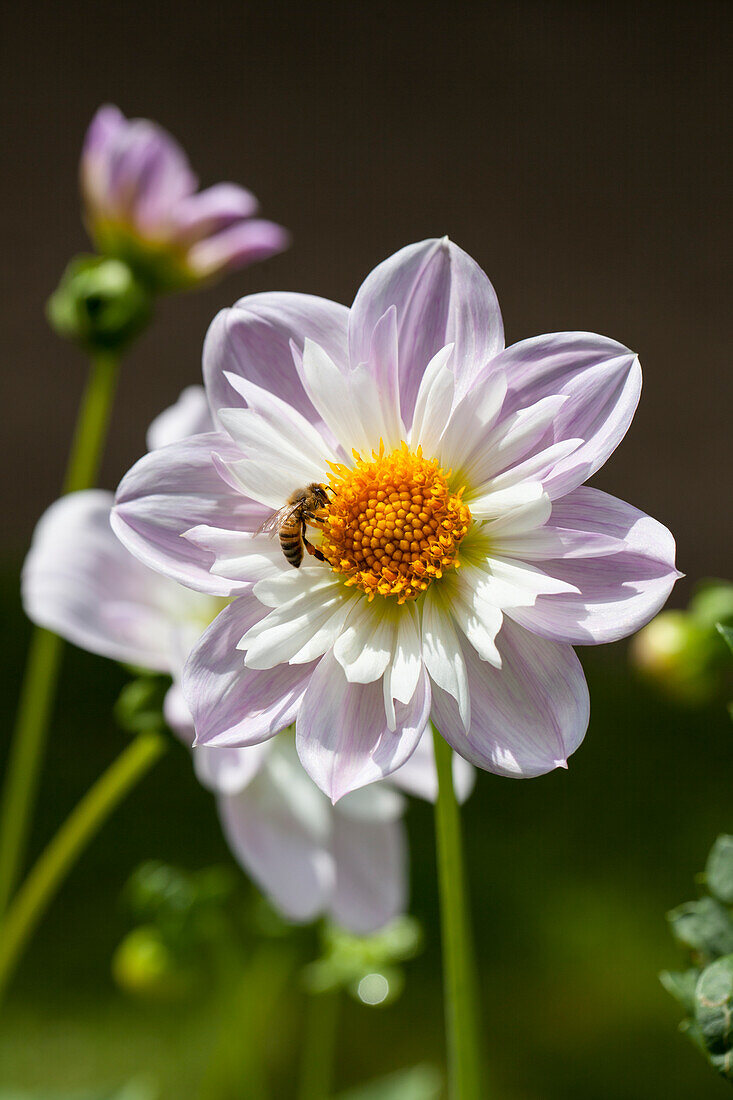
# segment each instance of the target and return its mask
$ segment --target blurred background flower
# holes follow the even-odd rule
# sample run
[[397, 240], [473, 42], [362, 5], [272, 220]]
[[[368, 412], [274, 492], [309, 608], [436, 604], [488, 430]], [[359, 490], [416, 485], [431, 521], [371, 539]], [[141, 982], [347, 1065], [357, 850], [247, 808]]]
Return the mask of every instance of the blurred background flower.
[[282, 251], [289, 243], [288, 233], [275, 223], [257, 218], [258, 202], [250, 192], [234, 183], [220, 183], [201, 191], [182, 148], [162, 127], [146, 119], [127, 119], [117, 107], [108, 104], [98, 109], [86, 133], [80, 165], [81, 188], [90, 235], [101, 253], [124, 260], [155, 291], [181, 289], [243, 267]]

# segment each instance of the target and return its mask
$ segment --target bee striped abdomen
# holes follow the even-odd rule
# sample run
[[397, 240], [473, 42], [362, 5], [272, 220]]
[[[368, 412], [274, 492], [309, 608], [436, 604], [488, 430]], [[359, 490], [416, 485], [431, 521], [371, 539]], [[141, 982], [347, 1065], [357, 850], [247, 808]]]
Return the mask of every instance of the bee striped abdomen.
[[302, 522], [298, 521], [297, 523], [291, 524], [285, 524], [280, 527], [279, 534], [279, 538], [280, 544], [283, 554], [290, 565], [298, 569], [303, 559]]

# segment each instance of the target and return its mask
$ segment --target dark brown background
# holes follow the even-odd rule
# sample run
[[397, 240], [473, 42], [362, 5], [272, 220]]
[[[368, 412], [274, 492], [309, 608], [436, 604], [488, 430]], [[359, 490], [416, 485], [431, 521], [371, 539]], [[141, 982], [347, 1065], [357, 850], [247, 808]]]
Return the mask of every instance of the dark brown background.
[[84, 372], [80, 356], [49, 333], [42, 306], [70, 255], [86, 246], [76, 199], [77, 158], [85, 127], [100, 101], [158, 119], [183, 142], [204, 184], [227, 178], [247, 184], [259, 195], [265, 213], [293, 229], [292, 251], [203, 293], [168, 300], [125, 367], [103, 478], [110, 488], [142, 450], [146, 423], [198, 373], [202, 335], [217, 308], [258, 289], [301, 289], [349, 302], [368, 270], [396, 248], [421, 237], [447, 233], [482, 263], [499, 290], [509, 342], [537, 333], [567, 328], [596, 330], [626, 342], [640, 353], [646, 377], [642, 403], [630, 435], [598, 483], [666, 521], [678, 537], [680, 566], [691, 576], [731, 573], [730, 353], [728, 332], [731, 156], [726, 129], [730, 99], [730, 4], [650, 5], [548, 3], [458, 4], [445, 11], [418, 3], [255, 4], [238, 3], [17, 4], [5, 17], [2, 102], [8, 113], [4, 143], [2, 342], [4, 514], [10, 521], [3, 549], [21, 555], [40, 511], [56, 494]]

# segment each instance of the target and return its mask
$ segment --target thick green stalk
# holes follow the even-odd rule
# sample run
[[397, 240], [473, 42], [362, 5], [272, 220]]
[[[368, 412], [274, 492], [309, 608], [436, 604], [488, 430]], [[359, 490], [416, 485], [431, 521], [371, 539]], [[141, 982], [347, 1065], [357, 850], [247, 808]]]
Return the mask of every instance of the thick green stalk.
[[305, 1031], [302, 1050], [298, 1100], [327, 1100], [331, 1096], [333, 1081], [335, 1041], [337, 1021], [338, 991], [335, 990], [318, 994], [310, 994], [307, 999]]
[[[63, 640], [41, 628], [35, 628], [32, 634], [7, 767], [0, 811], [0, 921], [5, 912], [17, 882], [24, 859], [45, 747], [47, 727], [54, 700], [63, 650]], [[80, 407], [63, 485], [65, 493], [90, 487], [96, 481], [116, 387], [118, 360], [112, 353], [98, 353], [92, 360], [87, 383]]]
[[476, 976], [462, 845], [460, 814], [454, 790], [452, 768], [452, 751], [437, 730], [433, 729], [435, 755], [438, 777], [439, 793], [435, 811], [436, 844], [441, 917], [446, 1034], [448, 1061], [449, 1093], [451, 1100], [486, 1100], [488, 1094], [482, 1085], [481, 1062], [477, 1013]]
[[7, 910], [0, 938], [0, 1000], [3, 995], [26, 943], [61, 884], [81, 853], [117, 806], [161, 756], [167, 745], [166, 736], [156, 733], [143, 733], [131, 742], [85, 794], [39, 857]]

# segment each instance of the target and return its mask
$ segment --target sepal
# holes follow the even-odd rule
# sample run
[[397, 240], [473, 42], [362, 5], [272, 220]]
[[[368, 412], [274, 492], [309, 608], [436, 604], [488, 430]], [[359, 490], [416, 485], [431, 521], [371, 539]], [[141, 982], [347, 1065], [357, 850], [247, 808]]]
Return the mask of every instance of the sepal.
[[127, 264], [118, 259], [86, 255], [81, 255], [73, 259], [67, 267], [57, 288], [47, 302], [46, 313], [51, 327], [62, 337], [73, 341], [89, 352], [119, 352], [135, 338], [149, 322], [152, 314], [152, 297], [146, 286]]

